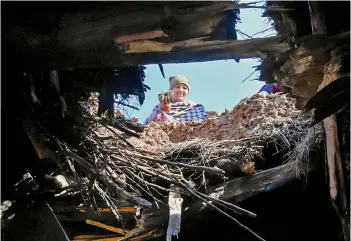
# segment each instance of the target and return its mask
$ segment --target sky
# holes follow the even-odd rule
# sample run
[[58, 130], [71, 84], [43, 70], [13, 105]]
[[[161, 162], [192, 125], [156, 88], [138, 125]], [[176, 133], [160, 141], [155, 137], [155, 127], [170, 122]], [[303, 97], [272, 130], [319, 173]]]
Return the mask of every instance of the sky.
[[[131, 111], [130, 115], [138, 118], [142, 123], [148, 117], [155, 106], [158, 102], [158, 93], [168, 91], [169, 84], [168, 80], [169, 76], [180, 75], [186, 76], [191, 82], [191, 89], [189, 95], [189, 99], [204, 106], [206, 110], [221, 113], [226, 109], [230, 110], [244, 98], [257, 93], [264, 83], [257, 80], [251, 81], [259, 76], [259, 71], [251, 76], [243, 83], [240, 83], [254, 71], [253, 67], [259, 64], [258, 59], [244, 59], [237, 63], [232, 59], [227, 60], [196, 63], [174, 64], [163, 64], [165, 78], [163, 78], [158, 65], [147, 65], [145, 82], [151, 89], [146, 92], [146, 96], [144, 104], [139, 107], [140, 111]], [[259, 9], [241, 9], [240, 17], [242, 22], [237, 24], [237, 29], [249, 35], [252, 35], [271, 27], [266, 18], [262, 18], [261, 15], [263, 10]], [[274, 30], [255, 35], [254, 38], [259, 37], [274, 36]], [[243, 39], [248, 38], [239, 34], [237, 39]]]

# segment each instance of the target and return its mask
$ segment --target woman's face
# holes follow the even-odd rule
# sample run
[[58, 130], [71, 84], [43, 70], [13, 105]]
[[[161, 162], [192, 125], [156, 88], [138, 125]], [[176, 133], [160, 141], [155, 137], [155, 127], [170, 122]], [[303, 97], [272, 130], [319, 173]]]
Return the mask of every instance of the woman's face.
[[170, 95], [171, 93], [172, 102], [180, 102], [185, 101], [188, 96], [189, 92], [188, 87], [182, 84], [178, 84], [171, 90]]

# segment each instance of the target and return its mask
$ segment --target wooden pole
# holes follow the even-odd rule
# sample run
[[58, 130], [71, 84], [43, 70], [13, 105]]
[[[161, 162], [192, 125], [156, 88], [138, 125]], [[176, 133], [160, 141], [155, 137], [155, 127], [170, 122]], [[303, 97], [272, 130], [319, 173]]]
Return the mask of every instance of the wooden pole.
[[[345, 180], [343, 170], [343, 166], [346, 162], [342, 160], [342, 156], [340, 152], [340, 143], [342, 143], [339, 138], [338, 133], [337, 116], [334, 114], [323, 120], [323, 123], [325, 131], [327, 158], [327, 167], [329, 175], [329, 179], [330, 195], [332, 203], [341, 221], [345, 241], [350, 241], [350, 220], [348, 204], [346, 194]], [[314, 35], [319, 34], [327, 35], [327, 30], [325, 24], [322, 7], [322, 3], [317, 1], [309, 1], [309, 7], [311, 19], [312, 32]], [[316, 91], [319, 91], [328, 84], [323, 85]]]
[[322, 7], [321, 2], [317, 1], [310, 1], [308, 2], [309, 6], [310, 16], [311, 18], [312, 32], [314, 35], [317, 34], [327, 34], [326, 29]]

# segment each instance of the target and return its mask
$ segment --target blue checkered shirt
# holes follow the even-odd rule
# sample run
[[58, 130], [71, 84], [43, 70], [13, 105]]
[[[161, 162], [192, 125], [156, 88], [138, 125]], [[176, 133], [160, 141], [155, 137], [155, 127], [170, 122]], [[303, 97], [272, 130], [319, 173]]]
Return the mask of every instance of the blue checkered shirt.
[[[178, 116], [172, 116], [174, 119], [180, 122], [197, 121], [203, 121], [207, 118], [208, 114], [208, 113], [203, 106], [204, 105], [198, 104], [193, 103], [195, 102], [189, 101], [184, 101], [186, 102], [181, 102], [175, 103], [171, 105], [171, 108], [180, 105], [185, 104], [183, 103], [187, 104], [191, 103], [192, 107], [184, 113]], [[154, 107], [154, 108], [150, 116], [150, 117], [145, 120], [144, 124], [148, 124], [152, 121], [153, 117], [157, 115], [158, 112], [163, 110], [160, 110], [160, 106], [159, 104]]]

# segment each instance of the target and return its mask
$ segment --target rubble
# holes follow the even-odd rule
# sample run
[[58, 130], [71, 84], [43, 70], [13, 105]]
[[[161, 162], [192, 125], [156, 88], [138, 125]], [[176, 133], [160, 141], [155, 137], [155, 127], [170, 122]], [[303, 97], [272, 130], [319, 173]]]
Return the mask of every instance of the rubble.
[[[116, 211], [122, 202], [148, 210], [154, 204], [164, 203], [172, 185], [177, 186], [183, 195], [188, 195], [197, 200], [205, 203], [229, 218], [261, 240], [264, 240], [224, 211], [220, 207], [231, 209], [241, 214], [253, 217], [253, 213], [228, 202], [213, 197], [204, 190], [226, 181], [235, 180], [240, 177], [253, 175], [264, 170], [260, 167], [263, 162], [270, 162], [277, 167], [287, 160], [295, 164], [291, 166], [296, 168], [302, 160], [292, 160], [291, 157], [302, 157], [314, 146], [320, 144], [319, 132], [309, 132], [310, 116], [295, 109], [294, 99], [284, 94], [262, 95], [258, 94], [244, 99], [230, 111], [217, 115], [213, 114], [204, 122], [193, 122], [177, 124], [154, 122], [138, 131], [129, 129], [123, 123], [126, 119], [118, 116], [112, 124], [105, 115], [97, 116], [98, 99], [95, 92], [88, 99], [79, 101], [79, 110], [75, 110], [74, 120], [79, 122], [79, 126], [68, 140], [47, 132], [48, 141], [62, 167], [55, 174], [65, 178], [69, 185], [62, 188], [58, 187], [53, 191], [57, 198], [71, 197], [84, 198], [85, 208], [92, 208], [96, 198], [107, 206], [118, 221], [123, 219], [120, 213]], [[273, 163], [271, 159], [279, 152], [280, 162]], [[273, 151], [267, 151], [272, 145], [276, 147]], [[253, 187], [245, 187], [254, 192]], [[80, 141], [71, 141], [75, 138]], [[297, 153], [295, 146], [299, 148]]]

